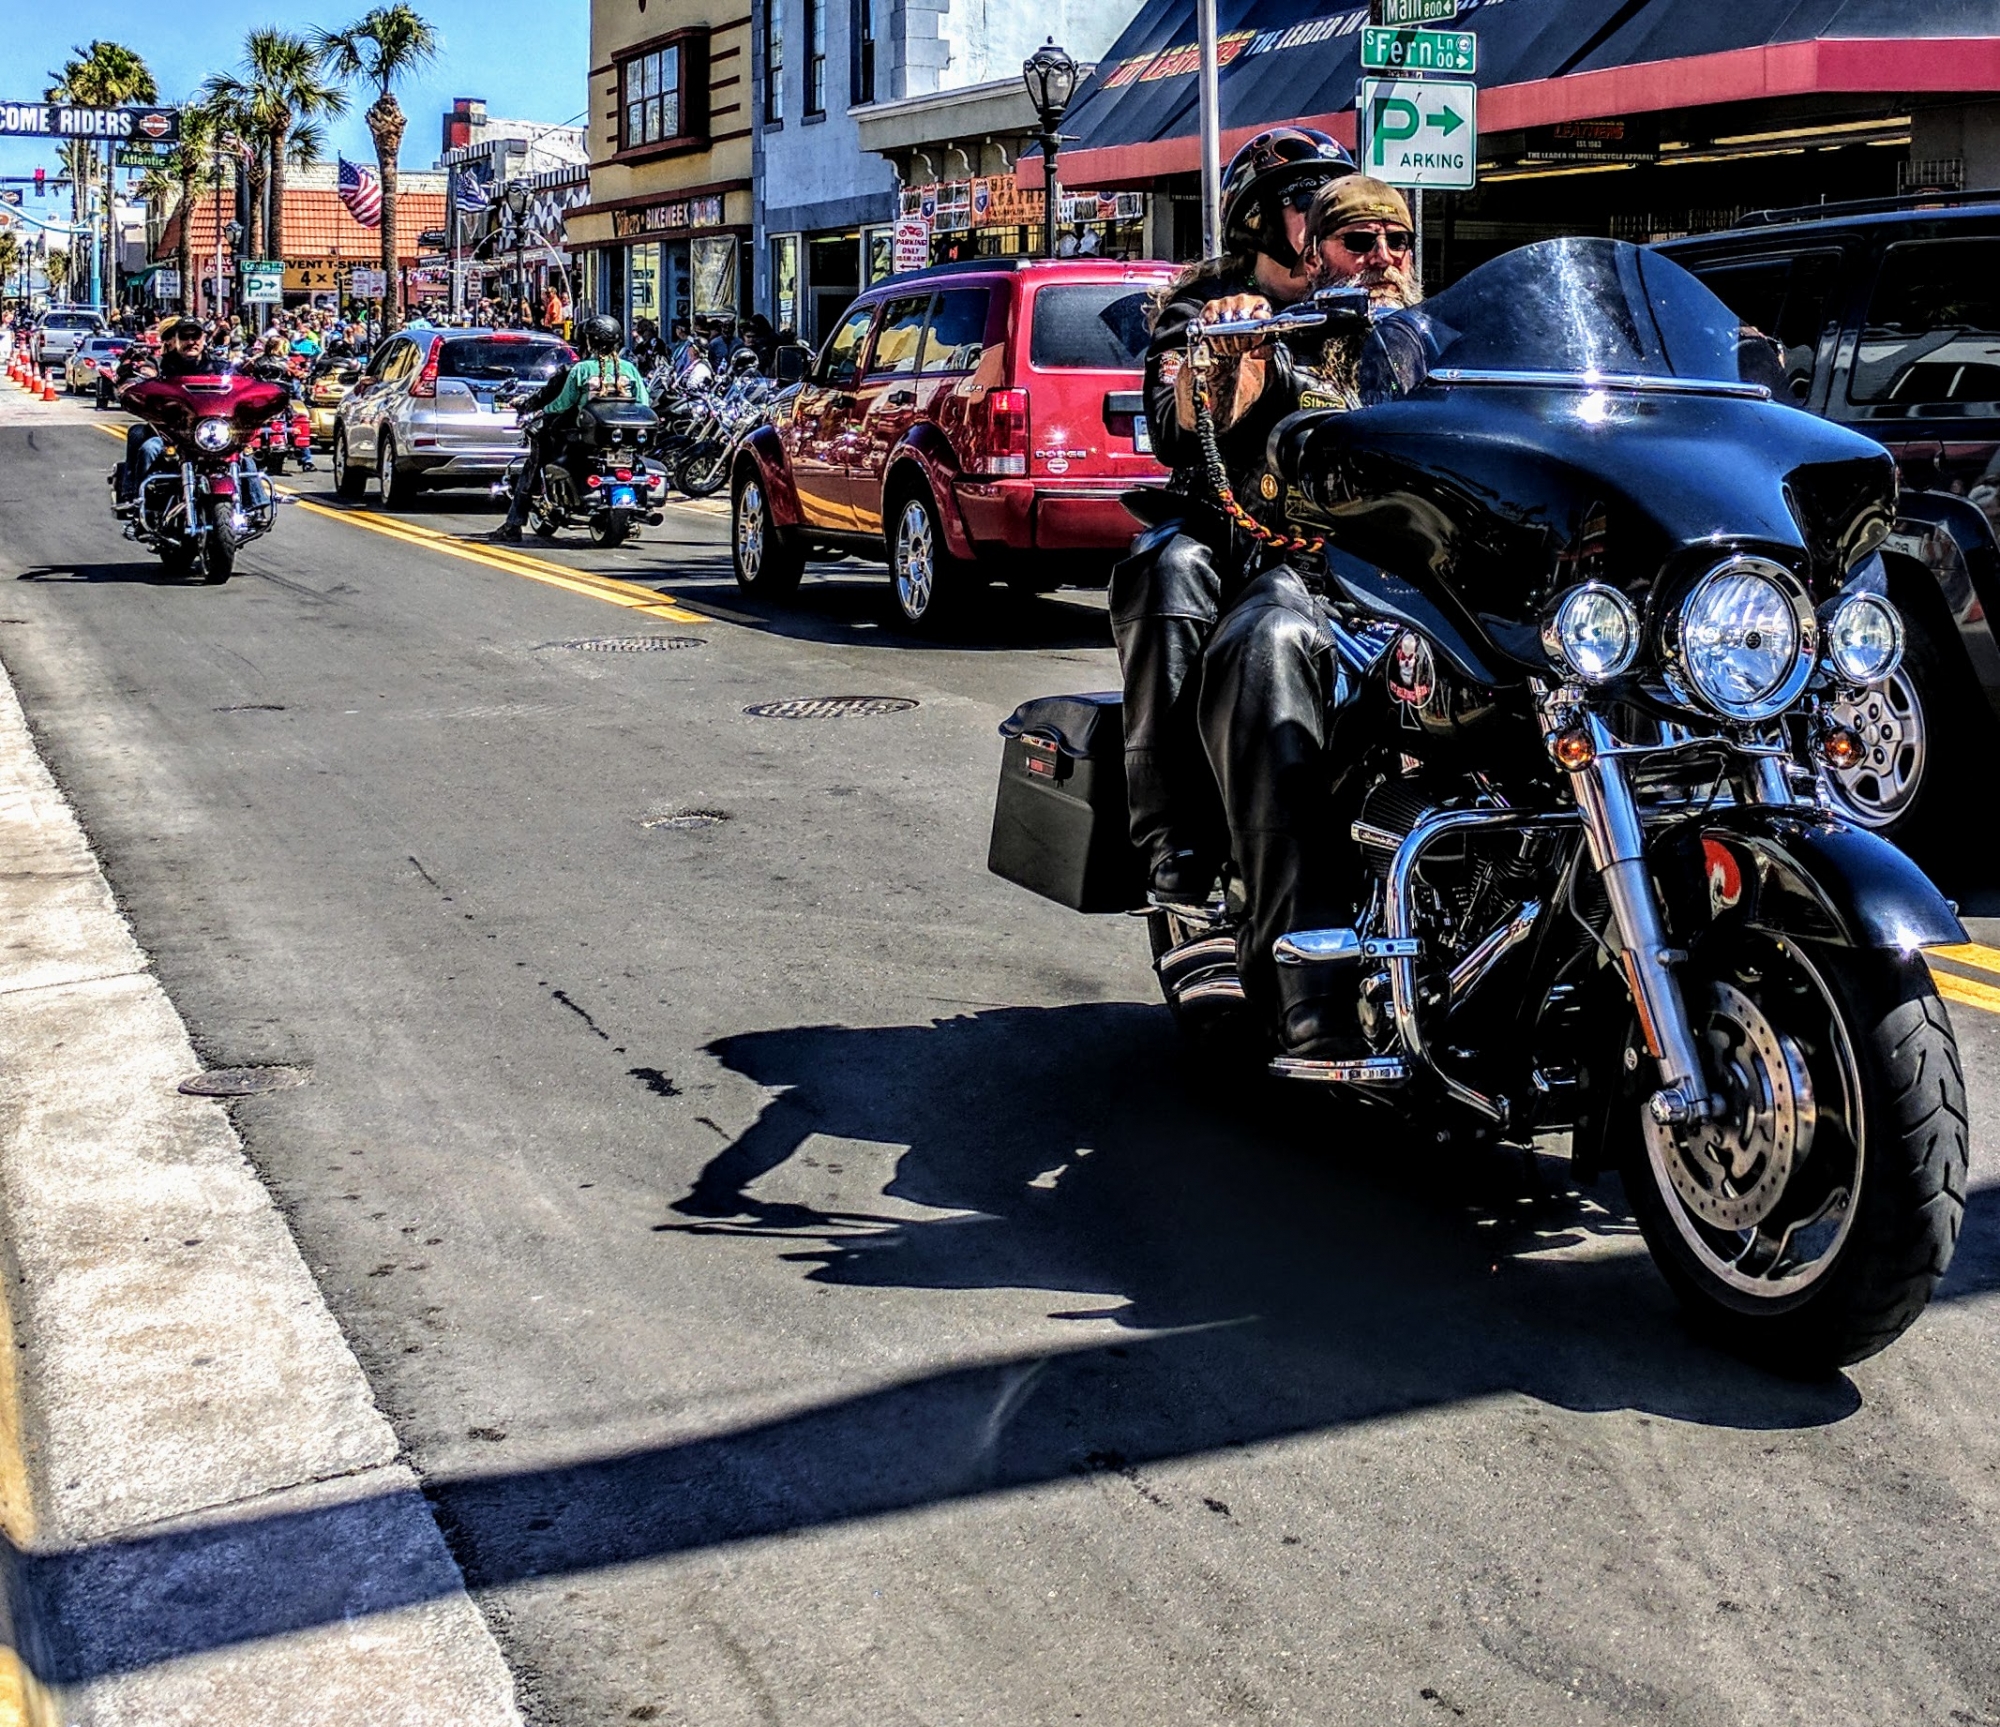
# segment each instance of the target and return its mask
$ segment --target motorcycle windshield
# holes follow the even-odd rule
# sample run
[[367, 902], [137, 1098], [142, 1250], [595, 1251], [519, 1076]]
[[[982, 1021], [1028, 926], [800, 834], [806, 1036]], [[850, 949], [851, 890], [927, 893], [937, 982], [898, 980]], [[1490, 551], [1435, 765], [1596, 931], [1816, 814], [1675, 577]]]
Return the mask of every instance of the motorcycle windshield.
[[1741, 330], [1738, 318], [1690, 273], [1661, 255], [1605, 238], [1563, 238], [1528, 246], [1481, 266], [1429, 302], [1379, 319], [1364, 347], [1359, 380], [1364, 401], [1395, 400], [1431, 382], [1587, 383], [1598, 380], [1649, 379], [1726, 386], [1770, 386], [1777, 366], [1769, 343]]

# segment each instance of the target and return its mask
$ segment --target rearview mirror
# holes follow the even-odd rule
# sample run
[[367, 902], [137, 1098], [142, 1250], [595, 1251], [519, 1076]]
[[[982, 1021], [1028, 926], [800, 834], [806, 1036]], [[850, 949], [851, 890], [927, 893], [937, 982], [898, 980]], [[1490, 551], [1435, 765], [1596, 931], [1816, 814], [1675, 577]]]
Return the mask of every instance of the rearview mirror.
[[783, 385], [803, 381], [810, 364], [812, 352], [802, 345], [793, 344], [781, 347], [777, 351], [774, 363], [776, 380]]

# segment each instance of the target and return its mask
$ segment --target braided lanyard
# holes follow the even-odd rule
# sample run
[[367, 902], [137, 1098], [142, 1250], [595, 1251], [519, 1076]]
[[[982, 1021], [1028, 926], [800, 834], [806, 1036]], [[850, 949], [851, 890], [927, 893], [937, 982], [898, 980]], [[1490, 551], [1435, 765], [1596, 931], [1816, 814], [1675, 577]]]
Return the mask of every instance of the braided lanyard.
[[1196, 428], [1204, 460], [1206, 480], [1229, 521], [1269, 548], [1288, 552], [1321, 553], [1325, 545], [1324, 538], [1289, 535], [1265, 527], [1240, 505], [1231, 486], [1218, 444], [1208, 383], [1215, 362], [1205, 340], [1191, 344], [1188, 363], [1192, 367]]

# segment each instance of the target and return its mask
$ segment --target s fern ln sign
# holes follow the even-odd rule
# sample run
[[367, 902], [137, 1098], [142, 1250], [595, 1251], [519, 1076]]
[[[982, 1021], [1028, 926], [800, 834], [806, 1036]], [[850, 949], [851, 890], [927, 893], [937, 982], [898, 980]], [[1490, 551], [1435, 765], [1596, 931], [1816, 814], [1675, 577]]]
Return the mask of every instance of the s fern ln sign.
[[1476, 184], [1477, 144], [1477, 86], [1470, 81], [1363, 79], [1359, 91], [1363, 171], [1383, 182], [1405, 188], [1471, 190]]

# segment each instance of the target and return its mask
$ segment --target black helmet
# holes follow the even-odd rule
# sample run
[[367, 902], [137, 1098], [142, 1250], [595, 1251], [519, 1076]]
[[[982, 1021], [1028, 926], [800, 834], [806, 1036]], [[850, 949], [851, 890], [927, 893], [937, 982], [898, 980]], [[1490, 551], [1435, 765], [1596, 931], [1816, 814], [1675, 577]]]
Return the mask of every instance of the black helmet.
[[1311, 189], [1356, 171], [1349, 152], [1326, 133], [1307, 128], [1280, 125], [1255, 135], [1234, 155], [1223, 177], [1221, 213], [1224, 250], [1233, 253], [1265, 253], [1288, 270], [1296, 265], [1299, 256], [1287, 240], [1279, 203], [1284, 193]]
[[623, 347], [623, 330], [619, 320], [600, 314], [586, 321], [580, 333], [585, 351], [591, 354], [615, 354]]

